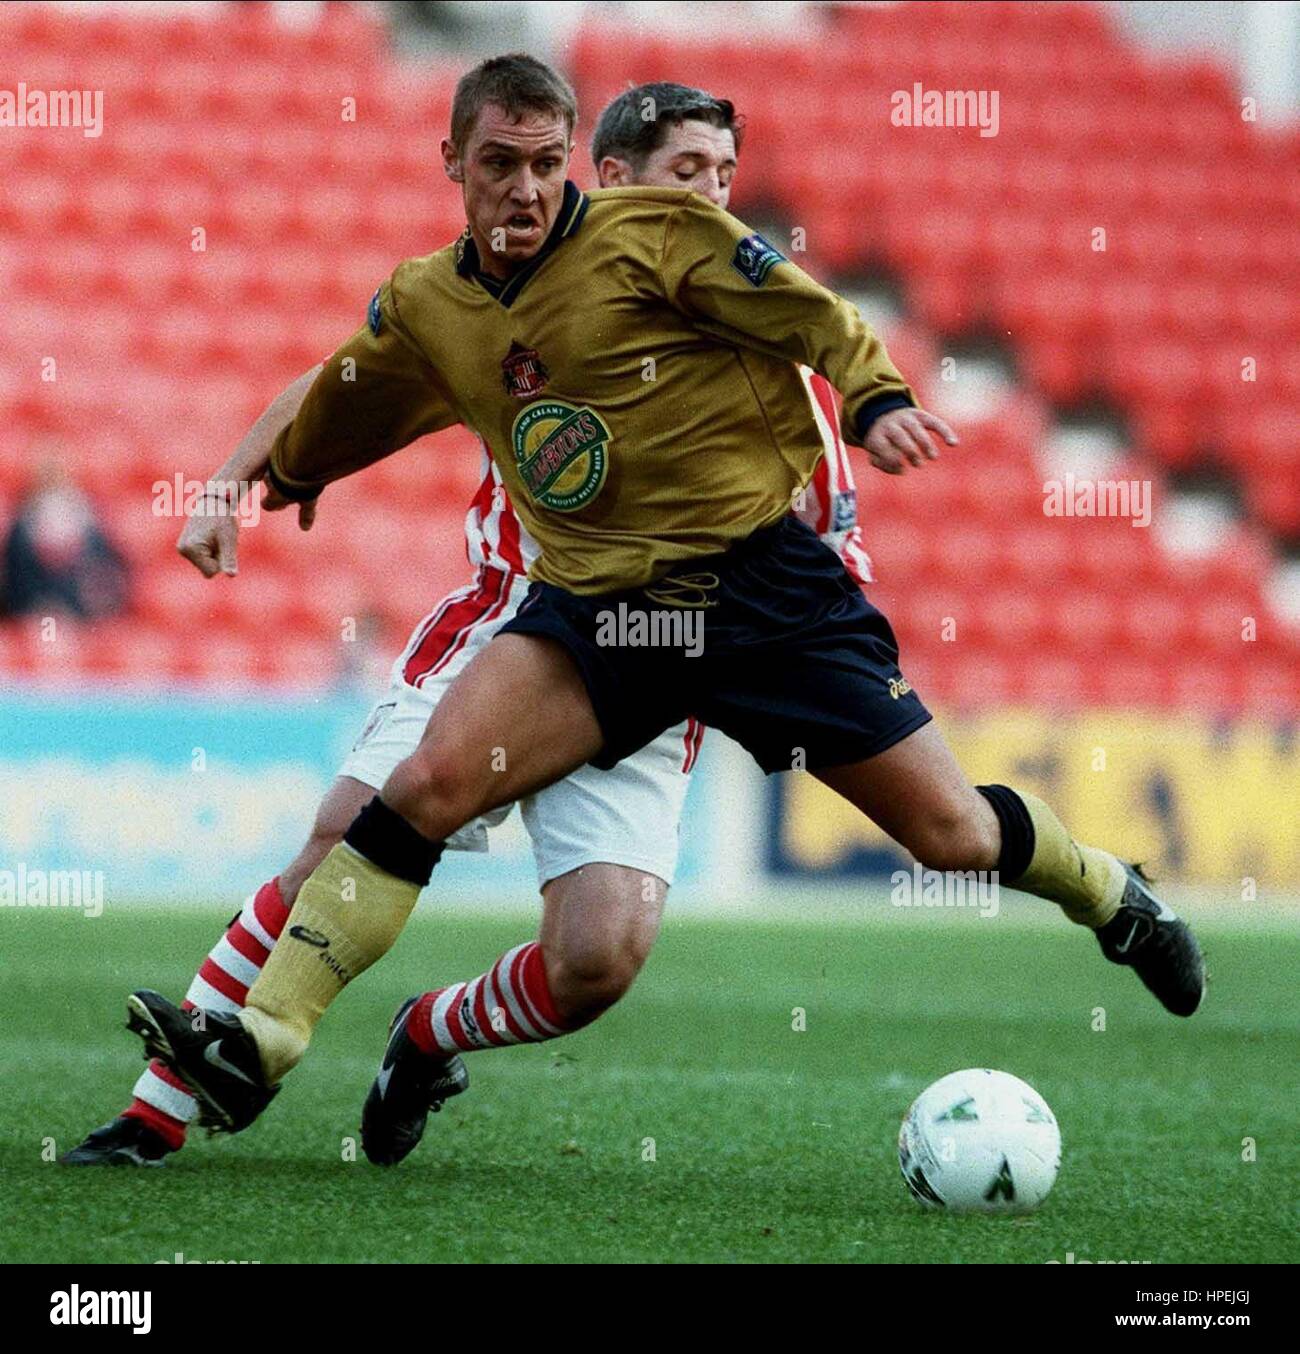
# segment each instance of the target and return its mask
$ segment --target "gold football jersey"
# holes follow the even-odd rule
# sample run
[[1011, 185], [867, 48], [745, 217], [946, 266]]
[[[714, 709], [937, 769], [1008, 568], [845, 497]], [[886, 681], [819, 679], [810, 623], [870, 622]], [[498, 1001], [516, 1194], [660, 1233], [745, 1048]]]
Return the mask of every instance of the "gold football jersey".
[[483, 439], [499, 466], [516, 512], [542, 549], [531, 575], [579, 594], [644, 586], [681, 561], [719, 552], [786, 513], [824, 450], [810, 398], [795, 362], [824, 374], [844, 397], [843, 432], [857, 444], [862, 416], [915, 401], [856, 308], [817, 283], [746, 225], [693, 192], [653, 188], [619, 188], [583, 194], [569, 184], [559, 218], [543, 250], [505, 283], [482, 275], [468, 231], [454, 245], [401, 264], [374, 296], [366, 324], [328, 360], [290, 426], [276, 439], [271, 478], [289, 497], [304, 498], [436, 429], [462, 422]]

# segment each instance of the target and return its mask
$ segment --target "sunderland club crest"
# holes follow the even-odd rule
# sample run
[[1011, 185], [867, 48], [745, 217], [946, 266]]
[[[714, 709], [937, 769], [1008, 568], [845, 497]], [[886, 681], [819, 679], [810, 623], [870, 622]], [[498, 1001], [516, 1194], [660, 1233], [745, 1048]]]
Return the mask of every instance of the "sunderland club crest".
[[502, 362], [504, 385], [507, 393], [517, 399], [533, 399], [545, 388], [549, 377], [549, 373], [536, 350], [524, 347], [516, 341], [511, 344], [509, 352]]

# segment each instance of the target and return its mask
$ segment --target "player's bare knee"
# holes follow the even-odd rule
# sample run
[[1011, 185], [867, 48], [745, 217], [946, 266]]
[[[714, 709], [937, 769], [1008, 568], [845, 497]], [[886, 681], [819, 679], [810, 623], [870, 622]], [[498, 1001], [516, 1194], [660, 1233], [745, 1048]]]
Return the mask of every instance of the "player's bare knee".
[[395, 769], [383, 791], [384, 801], [427, 837], [437, 839], [448, 835], [473, 817], [478, 810], [474, 805], [475, 787], [467, 772], [464, 760], [445, 746], [431, 745], [419, 747]]

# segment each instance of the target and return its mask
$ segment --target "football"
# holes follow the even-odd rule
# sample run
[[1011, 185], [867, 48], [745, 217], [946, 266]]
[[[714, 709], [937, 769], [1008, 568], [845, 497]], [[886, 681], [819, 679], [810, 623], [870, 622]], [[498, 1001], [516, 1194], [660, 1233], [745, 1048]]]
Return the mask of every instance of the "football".
[[1050, 1192], [1059, 1168], [1061, 1140], [1056, 1118], [1042, 1097], [1026, 1082], [1005, 1072], [987, 1069], [970, 1069], [954, 1072], [933, 1083], [913, 1102], [904, 1119], [899, 1134], [899, 1158], [902, 1175], [913, 1196], [925, 1207], [970, 1212], [1023, 1212], [1038, 1206]]

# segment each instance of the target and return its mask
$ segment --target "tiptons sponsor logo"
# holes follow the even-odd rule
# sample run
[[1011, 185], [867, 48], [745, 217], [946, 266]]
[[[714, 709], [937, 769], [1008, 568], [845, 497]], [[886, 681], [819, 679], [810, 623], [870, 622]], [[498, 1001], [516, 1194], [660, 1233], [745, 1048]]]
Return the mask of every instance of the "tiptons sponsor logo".
[[607, 476], [610, 430], [595, 411], [554, 399], [527, 406], [516, 418], [511, 436], [516, 465], [528, 492], [537, 503], [558, 512], [573, 512], [587, 505], [599, 492]]
[[125, 1290], [119, 1291], [83, 1290], [74, 1283], [67, 1290], [58, 1290], [51, 1294], [50, 1324], [66, 1326], [129, 1326], [134, 1334], [148, 1334], [152, 1327], [151, 1316], [152, 1292]]

